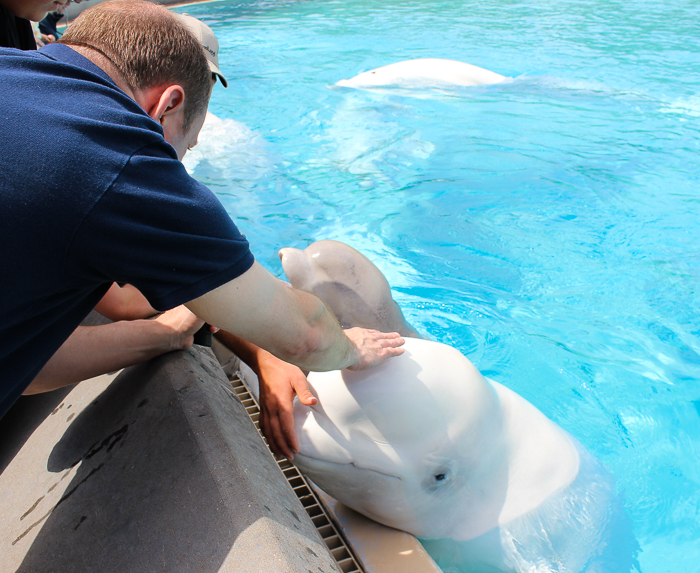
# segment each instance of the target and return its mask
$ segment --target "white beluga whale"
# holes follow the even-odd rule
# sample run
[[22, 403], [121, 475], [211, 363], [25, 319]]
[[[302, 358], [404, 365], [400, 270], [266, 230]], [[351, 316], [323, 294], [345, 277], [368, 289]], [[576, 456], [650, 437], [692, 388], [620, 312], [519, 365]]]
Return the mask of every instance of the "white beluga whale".
[[499, 83], [505, 80], [505, 76], [477, 66], [463, 62], [447, 59], [423, 58], [398, 62], [361, 73], [350, 79], [344, 79], [337, 82], [335, 86], [362, 89], [367, 89], [393, 87], [415, 89], [452, 86], [466, 87], [490, 85]]
[[[521, 573], [532, 571], [579, 572], [596, 552], [614, 490], [610, 478], [573, 438], [522, 397], [497, 382], [484, 378], [469, 360], [452, 347], [428, 340], [406, 339], [405, 353], [374, 369], [362, 372], [340, 371], [310, 374], [308, 380], [319, 403], [311, 408], [295, 401], [294, 416], [300, 451], [293, 460], [300, 470], [323, 490], [346, 505], [379, 522], [423, 538], [450, 540], [455, 561], [477, 572], [480, 566]], [[552, 568], [535, 568], [548, 562]]]
[[355, 326], [389, 332], [399, 332], [402, 336], [419, 337], [415, 329], [406, 321], [398, 304], [393, 300], [388, 282], [379, 269], [361, 253], [342, 242], [331, 240], [322, 240], [313, 243], [303, 251], [295, 248], [283, 248], [278, 252], [285, 273], [293, 287], [314, 294], [326, 303], [344, 328]]
[[[638, 547], [610, 474], [574, 438], [521, 396], [499, 383], [485, 378], [461, 352], [445, 344], [407, 337], [404, 354], [368, 371], [311, 372], [307, 379], [319, 403], [310, 407], [294, 401], [294, 419], [300, 450], [292, 462], [319, 487], [345, 505], [378, 522], [418, 536], [442, 569], [451, 572], [567, 573], [629, 571]], [[364, 326], [386, 331], [401, 330], [405, 321], [381, 272], [359, 252], [338, 241], [318, 241], [305, 250], [281, 249], [280, 256], [285, 272], [294, 286], [317, 294], [337, 314], [343, 327]], [[365, 308], [374, 288], [389, 313], [353, 313], [353, 307]]]

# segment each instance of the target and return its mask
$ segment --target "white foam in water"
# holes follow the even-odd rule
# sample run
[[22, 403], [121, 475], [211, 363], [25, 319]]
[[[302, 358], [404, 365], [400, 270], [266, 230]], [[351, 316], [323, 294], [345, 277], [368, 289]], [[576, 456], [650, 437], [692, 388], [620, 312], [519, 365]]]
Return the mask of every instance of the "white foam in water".
[[700, 117], [700, 96], [693, 96], [685, 98], [679, 98], [673, 102], [662, 107], [661, 112], [685, 115], [695, 117]]
[[273, 165], [266, 140], [244, 124], [230, 119], [221, 119], [212, 113], [208, 113], [198, 139], [198, 144], [184, 156], [183, 163], [188, 172], [192, 175], [199, 169], [206, 167], [218, 171], [221, 178], [250, 183], [266, 175], [271, 169]]
[[349, 94], [338, 107], [327, 130], [328, 145], [320, 162], [330, 162], [339, 170], [374, 179], [387, 180], [387, 162], [409, 165], [418, 160], [428, 159], [435, 149], [434, 143], [423, 140], [419, 132], [403, 128], [391, 118], [391, 111], [401, 113], [400, 106], [361, 94]]
[[559, 89], [595, 93], [606, 95], [613, 95], [615, 92], [614, 88], [602, 82], [590, 79], [570, 78], [564, 78], [553, 76], [526, 77], [518, 78], [517, 82], [532, 82], [542, 86]]

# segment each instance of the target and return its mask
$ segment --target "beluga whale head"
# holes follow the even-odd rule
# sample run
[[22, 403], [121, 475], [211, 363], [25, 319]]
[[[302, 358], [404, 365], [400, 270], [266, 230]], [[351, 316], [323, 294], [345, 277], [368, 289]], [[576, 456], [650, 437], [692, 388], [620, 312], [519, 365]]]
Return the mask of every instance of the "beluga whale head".
[[577, 475], [579, 464], [578, 452], [569, 436], [518, 395], [484, 378], [469, 360], [453, 347], [427, 340], [407, 339], [404, 354], [366, 372], [339, 371], [310, 374], [309, 381], [319, 403], [311, 408], [295, 402], [294, 417], [301, 450], [293, 460], [303, 473], [330, 495], [359, 512], [379, 522], [423, 537], [471, 540], [534, 509], [554, 491], [571, 483]]
[[314, 294], [324, 301], [334, 314], [343, 328], [350, 328], [356, 326], [388, 332], [399, 332], [402, 336], [419, 337], [418, 333], [406, 320], [398, 304], [393, 300], [390, 286], [383, 274], [373, 263], [357, 250], [342, 242], [331, 240], [321, 240], [313, 243], [303, 250], [292, 248], [283, 248], [278, 252], [285, 274], [293, 287]]

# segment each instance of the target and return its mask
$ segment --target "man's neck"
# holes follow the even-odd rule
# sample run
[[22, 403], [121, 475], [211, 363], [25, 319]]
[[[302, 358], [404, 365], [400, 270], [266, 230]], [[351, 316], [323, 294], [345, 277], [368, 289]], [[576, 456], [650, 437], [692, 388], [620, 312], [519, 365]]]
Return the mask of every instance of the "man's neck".
[[115, 83], [121, 89], [130, 97], [137, 101], [137, 99], [134, 92], [117, 67], [107, 56], [100, 51], [91, 47], [72, 44], [68, 46], [89, 60], [104, 71]]

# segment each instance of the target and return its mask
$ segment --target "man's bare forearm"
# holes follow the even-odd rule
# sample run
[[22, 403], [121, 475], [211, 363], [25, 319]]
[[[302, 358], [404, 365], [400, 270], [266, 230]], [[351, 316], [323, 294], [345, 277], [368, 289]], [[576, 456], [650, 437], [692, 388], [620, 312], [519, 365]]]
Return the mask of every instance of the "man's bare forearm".
[[321, 300], [313, 295], [289, 288], [257, 264], [252, 269], [237, 279], [220, 287], [201, 298], [186, 304], [192, 311], [206, 321], [246, 341], [264, 349], [280, 359], [308, 370], [327, 370], [342, 369], [355, 363], [357, 359], [355, 346], [344, 334], [336, 319]]
[[233, 352], [259, 376], [260, 374], [260, 366], [259, 362], [262, 353], [268, 352], [252, 344], [229, 332], [220, 329], [214, 336], [225, 346]]
[[33, 394], [48, 391], [143, 362], [165, 353], [190, 346], [195, 332], [203, 322], [183, 307], [178, 307], [152, 320], [125, 321], [96, 326], [82, 326], [77, 328], [41, 370], [24, 393]]
[[324, 371], [345, 369], [354, 365], [360, 360], [358, 350], [353, 342], [348, 338], [333, 314], [323, 302], [313, 295], [302, 291], [290, 289], [291, 294], [298, 299], [304, 299], [303, 304], [308, 308], [312, 308], [312, 318], [308, 319], [306, 331], [300, 330], [304, 335], [304, 341], [300, 348], [294, 348], [292, 352], [278, 357], [286, 362], [291, 362], [305, 370]]
[[256, 262], [245, 274], [186, 304], [200, 318], [249, 342], [264, 349], [283, 361], [310, 371], [324, 371], [348, 368], [368, 368], [402, 352], [403, 339], [396, 333], [383, 333], [355, 328], [343, 332], [335, 317], [322, 301], [314, 295], [288, 287], [285, 283], [275, 278]]

